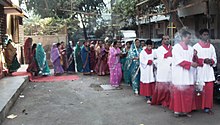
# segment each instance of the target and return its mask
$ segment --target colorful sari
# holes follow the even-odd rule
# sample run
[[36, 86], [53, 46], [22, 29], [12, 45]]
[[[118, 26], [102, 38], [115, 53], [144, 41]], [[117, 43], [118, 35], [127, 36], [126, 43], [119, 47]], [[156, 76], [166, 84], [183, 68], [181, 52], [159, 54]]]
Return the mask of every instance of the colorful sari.
[[84, 74], [89, 73], [90, 73], [91, 69], [90, 71], [90, 63], [89, 52], [89, 48], [84, 46], [83, 47], [81, 51], [81, 55], [83, 66], [83, 73], [86, 73]]
[[60, 52], [63, 64], [62, 62], [62, 64], [63, 70], [67, 71], [68, 64], [67, 59], [67, 55], [65, 47], [61, 45], [61, 51], [60, 49], [61, 53]]
[[46, 60], [46, 54], [43, 47], [41, 43], [39, 43], [37, 44], [36, 53], [36, 60], [40, 70], [39, 74], [42, 75], [47, 76], [45, 75], [50, 75], [50, 70], [48, 64]]
[[115, 87], [118, 87], [120, 84], [122, 76], [121, 65], [120, 60], [120, 56], [117, 56], [117, 54], [119, 54], [121, 52], [119, 48], [115, 48], [113, 47], [109, 49], [111, 50], [110, 51], [108, 63], [110, 70], [110, 84]]
[[76, 44], [76, 47], [74, 53], [76, 61], [77, 70], [78, 72], [82, 72], [82, 67], [83, 67], [81, 55], [81, 49], [80, 45]]
[[28, 64], [27, 72], [31, 72], [32, 74], [32, 72], [36, 74], [34, 75], [37, 75], [39, 71], [39, 70], [36, 59], [36, 48], [34, 48], [33, 47], [31, 56], [32, 58], [29, 65]]
[[123, 59], [122, 57], [120, 61], [122, 65], [123, 77], [124, 81], [126, 84], [130, 84], [131, 83], [130, 78], [131, 80], [131, 75], [129, 71], [128, 64], [131, 63], [131, 60], [128, 59], [128, 51], [130, 51], [125, 48], [124, 47], [122, 51], [123, 55]]
[[106, 65], [108, 61], [108, 50], [106, 48], [102, 47], [101, 50], [99, 47], [97, 50], [97, 55], [98, 55], [97, 59], [98, 61], [96, 65], [96, 73], [101, 76], [102, 75], [110, 74], [109, 73], [109, 69], [108, 65]]
[[4, 53], [5, 59], [7, 66], [9, 74], [10, 73], [16, 72], [20, 67], [20, 65], [17, 59], [16, 47], [15, 49], [12, 44], [10, 43], [12, 42], [8, 42], [7, 46], [6, 47], [5, 49], [4, 47]]
[[142, 48], [137, 48], [135, 44], [136, 43], [133, 43], [130, 50], [129, 49], [127, 60], [128, 62], [127, 67], [128, 71], [132, 74], [129, 80], [129, 82], [130, 80], [132, 84], [132, 88], [135, 93], [138, 94], [139, 90], [140, 82], [140, 70], [139, 66], [140, 64], [139, 60], [135, 60], [132, 58], [139, 57], [139, 53], [141, 52]]
[[95, 71], [96, 63], [96, 55], [94, 47], [94, 45], [91, 45], [90, 48], [90, 66], [91, 70]]
[[62, 66], [60, 62], [61, 62], [60, 58], [60, 54], [56, 44], [52, 44], [54, 45], [51, 47], [50, 59], [53, 64], [54, 68], [54, 74], [57, 75], [55, 74], [60, 74], [64, 73], [63, 67]]
[[24, 44], [24, 50], [25, 62], [26, 64], [30, 64], [32, 61], [32, 56], [31, 58], [32, 52], [31, 53], [32, 49], [31, 51], [32, 47], [32, 39], [31, 38], [27, 38], [27, 39]]
[[72, 73], [75, 72], [75, 66], [74, 55], [74, 51], [71, 44], [69, 42], [67, 49], [67, 57], [68, 61], [67, 65], [68, 63], [67, 67], [67, 71], [68, 73]]

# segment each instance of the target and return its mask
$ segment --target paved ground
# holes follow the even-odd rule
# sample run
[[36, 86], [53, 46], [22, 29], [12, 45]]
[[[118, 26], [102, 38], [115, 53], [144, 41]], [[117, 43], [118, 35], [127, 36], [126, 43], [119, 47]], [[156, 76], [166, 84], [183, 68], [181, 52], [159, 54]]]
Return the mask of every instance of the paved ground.
[[193, 117], [189, 118], [184, 117], [182, 118], [175, 118], [169, 110], [166, 110], [159, 106], [155, 106], [147, 105], [143, 97], [138, 96], [134, 96], [129, 86], [123, 86], [123, 90], [119, 90], [103, 91], [99, 86], [100, 84], [104, 84], [108, 83], [109, 77], [87, 76], [82, 77], [80, 74], [80, 80], [75, 81], [71, 81], [40, 83], [29, 83], [23, 92], [24, 98], [19, 98], [12, 109], [9, 114], [15, 114], [18, 116], [13, 119], [6, 119], [2, 125], [142, 125], [140, 124], [149, 125], [209, 125], [207, 124], [216, 125], [220, 125], [220, 105], [214, 104], [214, 115], [209, 115], [199, 111], [192, 113]]

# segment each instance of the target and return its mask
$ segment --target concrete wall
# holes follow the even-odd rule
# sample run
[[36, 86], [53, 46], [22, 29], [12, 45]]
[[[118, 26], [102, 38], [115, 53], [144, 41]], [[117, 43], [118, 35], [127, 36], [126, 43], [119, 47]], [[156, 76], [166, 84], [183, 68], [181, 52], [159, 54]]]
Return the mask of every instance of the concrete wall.
[[150, 31], [151, 33], [151, 38], [161, 38], [163, 34], [166, 34], [167, 32], [168, 21], [160, 21], [156, 22], [152, 22], [150, 25], [152, 26], [149, 28], [149, 24], [142, 24], [141, 27], [141, 37], [144, 38], [150, 38]]

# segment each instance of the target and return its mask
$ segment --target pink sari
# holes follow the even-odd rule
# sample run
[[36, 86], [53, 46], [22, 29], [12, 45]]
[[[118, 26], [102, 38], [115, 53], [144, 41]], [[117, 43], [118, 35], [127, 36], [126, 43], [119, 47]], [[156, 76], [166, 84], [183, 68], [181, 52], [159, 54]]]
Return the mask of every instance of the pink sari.
[[120, 56], [117, 56], [115, 55], [120, 53], [120, 49], [118, 48], [116, 48], [112, 47], [111, 49], [110, 47], [109, 58], [108, 63], [110, 71], [110, 84], [115, 87], [118, 87], [121, 81], [122, 76], [121, 65], [120, 60]]

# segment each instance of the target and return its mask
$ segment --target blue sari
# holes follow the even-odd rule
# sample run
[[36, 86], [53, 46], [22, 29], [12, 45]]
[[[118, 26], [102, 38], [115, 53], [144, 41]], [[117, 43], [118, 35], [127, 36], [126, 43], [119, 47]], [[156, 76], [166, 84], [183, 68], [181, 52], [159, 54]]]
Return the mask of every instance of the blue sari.
[[81, 55], [83, 66], [83, 73], [90, 73], [91, 69], [90, 71], [90, 61], [89, 54], [89, 50], [88, 46], [87, 49], [84, 45], [81, 51]]
[[139, 60], [132, 60], [134, 59], [132, 58], [139, 57], [139, 53], [141, 52], [142, 48], [136, 48], [135, 44], [133, 43], [128, 53], [127, 60], [126, 68], [128, 71], [129, 73], [130, 71], [130, 75], [129, 82], [130, 80], [132, 84], [132, 88], [135, 94], [136, 92], [136, 95], [139, 91], [140, 81], [140, 71], [139, 66], [140, 64]]
[[50, 71], [46, 58], [46, 54], [44, 50], [44, 48], [43, 48], [41, 43], [39, 43], [37, 44], [36, 53], [36, 59], [38, 66], [40, 70], [39, 74], [42, 75], [50, 75]]

